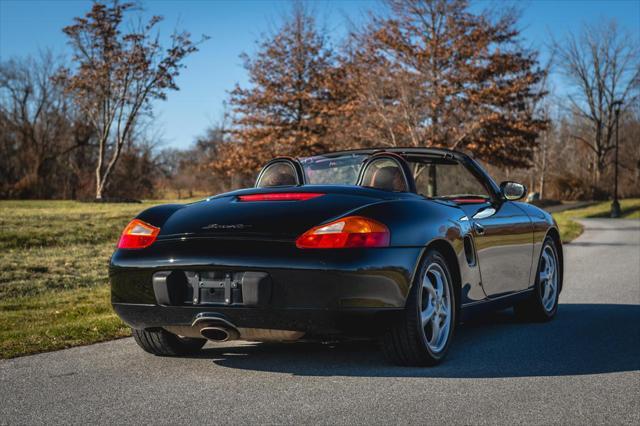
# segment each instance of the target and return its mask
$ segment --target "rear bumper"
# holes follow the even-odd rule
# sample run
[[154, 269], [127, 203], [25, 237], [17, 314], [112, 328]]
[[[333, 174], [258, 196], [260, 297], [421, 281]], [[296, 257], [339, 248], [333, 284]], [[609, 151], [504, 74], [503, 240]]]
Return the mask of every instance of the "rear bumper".
[[[190, 325], [199, 313], [208, 313], [219, 315], [238, 327], [295, 330], [321, 334], [343, 332], [364, 335], [391, 320], [404, 308], [415, 269], [422, 252], [422, 248], [396, 248], [337, 250], [299, 250], [291, 243], [223, 242], [201, 240], [185, 242], [163, 242], [142, 250], [117, 250], [112, 257], [110, 267], [113, 306], [118, 315], [133, 328], [145, 328]], [[162, 271], [212, 271], [233, 274], [250, 271], [268, 274], [271, 282], [267, 300], [261, 300], [260, 306], [246, 306], [234, 299], [229, 303], [208, 303], [201, 298], [195, 306], [189, 302], [168, 303], [154, 290], [153, 275]]]
[[344, 310], [279, 309], [272, 309], [210, 306], [206, 307], [200, 306], [166, 306], [114, 303], [113, 308], [120, 318], [133, 328], [142, 329], [176, 326], [191, 326], [199, 314], [209, 314], [223, 319], [238, 328], [284, 330], [301, 331], [308, 335], [330, 335], [335, 334], [359, 336], [375, 336], [392, 322], [398, 319], [402, 309], [392, 308], [367, 308]]

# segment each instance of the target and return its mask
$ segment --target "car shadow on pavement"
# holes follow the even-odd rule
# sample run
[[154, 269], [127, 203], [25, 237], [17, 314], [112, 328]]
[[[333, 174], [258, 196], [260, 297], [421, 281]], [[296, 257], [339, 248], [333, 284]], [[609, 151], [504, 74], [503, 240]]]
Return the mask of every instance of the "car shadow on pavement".
[[467, 322], [459, 328], [447, 359], [441, 365], [431, 368], [397, 367], [386, 362], [375, 342], [363, 341], [326, 344], [305, 342], [282, 344], [269, 343], [241, 344], [221, 347], [207, 346], [199, 357], [213, 360], [216, 365], [227, 368], [269, 372], [278, 372], [301, 376], [413, 377], [480, 378], [581, 375], [640, 370], [640, 306], [612, 304], [561, 304], [556, 318], [548, 323], [522, 323], [517, 321], [509, 309]]

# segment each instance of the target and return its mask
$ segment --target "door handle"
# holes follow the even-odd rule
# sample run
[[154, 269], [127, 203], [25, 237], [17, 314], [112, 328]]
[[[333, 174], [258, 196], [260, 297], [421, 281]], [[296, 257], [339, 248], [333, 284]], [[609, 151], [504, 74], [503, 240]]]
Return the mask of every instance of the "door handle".
[[484, 235], [485, 231], [485, 227], [482, 225], [476, 222], [474, 222], [474, 227], [478, 235]]

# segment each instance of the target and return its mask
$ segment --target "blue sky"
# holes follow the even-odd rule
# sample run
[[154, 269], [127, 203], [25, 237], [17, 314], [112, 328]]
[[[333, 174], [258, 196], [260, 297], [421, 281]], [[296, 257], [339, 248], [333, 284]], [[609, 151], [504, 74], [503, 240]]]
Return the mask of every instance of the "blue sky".
[[[158, 131], [167, 146], [187, 148], [197, 136], [204, 133], [205, 128], [220, 118], [223, 102], [236, 82], [246, 84], [247, 78], [239, 56], [242, 52], [254, 52], [255, 41], [276, 27], [291, 5], [288, 0], [215, 1], [199, 0], [147, 0], [143, 2], [146, 12], [164, 16], [165, 20], [161, 27], [163, 33], [168, 34], [176, 27], [189, 30], [195, 37], [205, 34], [211, 37], [200, 50], [186, 61], [187, 68], [178, 80], [181, 91], [170, 93], [167, 100], [156, 104]], [[39, 49], [50, 48], [60, 54], [67, 54], [66, 40], [60, 29], [71, 22], [73, 17], [82, 15], [90, 8], [91, 0], [0, 0], [0, 60], [6, 60], [12, 57], [37, 54]], [[542, 49], [551, 35], [559, 39], [568, 31], [579, 30], [581, 23], [592, 23], [613, 18], [640, 43], [640, 0], [532, 0], [524, 1], [508, 0], [524, 9], [520, 25], [527, 45]], [[333, 41], [337, 41], [346, 32], [350, 22], [358, 23], [366, 20], [367, 10], [380, 8], [378, 1], [354, 0], [316, 0], [308, 2], [310, 9], [331, 33]], [[501, 1], [478, 1], [475, 7], [501, 6]], [[563, 84], [556, 78], [556, 86]]]

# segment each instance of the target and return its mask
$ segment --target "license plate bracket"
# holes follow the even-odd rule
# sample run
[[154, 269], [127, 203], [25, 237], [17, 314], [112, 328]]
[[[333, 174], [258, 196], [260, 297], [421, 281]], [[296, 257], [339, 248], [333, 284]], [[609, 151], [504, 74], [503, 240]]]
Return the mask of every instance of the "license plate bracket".
[[[241, 304], [241, 283], [235, 279], [234, 274], [225, 272], [223, 277], [218, 277], [215, 273], [199, 272], [194, 272], [190, 278], [188, 275], [188, 281], [193, 290], [193, 296], [192, 303], [195, 305], [202, 303], [222, 303], [229, 305], [235, 302]], [[240, 295], [240, 301], [233, 300], [238, 298]]]

